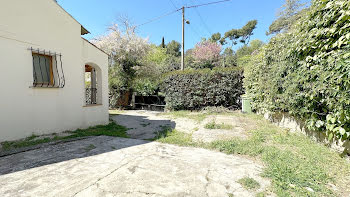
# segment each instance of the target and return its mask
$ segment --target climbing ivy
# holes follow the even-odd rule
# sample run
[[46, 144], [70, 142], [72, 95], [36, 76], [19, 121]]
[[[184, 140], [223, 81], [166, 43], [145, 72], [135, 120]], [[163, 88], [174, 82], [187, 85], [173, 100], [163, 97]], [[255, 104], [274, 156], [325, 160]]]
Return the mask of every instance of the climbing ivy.
[[289, 31], [279, 34], [272, 38], [269, 43], [260, 50], [251, 60], [245, 71], [245, 77], [244, 84], [248, 94], [252, 96], [254, 109], [262, 111], [283, 112], [288, 112], [305, 120], [306, 126], [310, 129], [326, 133], [330, 139], [334, 138], [341, 139], [350, 139], [350, 1], [346, 0], [314, 0], [309, 8], [303, 11], [304, 16], [294, 23], [292, 27]]

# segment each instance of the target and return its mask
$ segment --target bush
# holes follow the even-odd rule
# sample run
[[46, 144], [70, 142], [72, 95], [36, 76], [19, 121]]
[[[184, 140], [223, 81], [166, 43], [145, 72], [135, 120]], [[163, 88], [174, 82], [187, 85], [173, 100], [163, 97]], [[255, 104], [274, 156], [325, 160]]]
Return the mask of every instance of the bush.
[[163, 77], [162, 87], [162, 91], [165, 95], [165, 99], [167, 104], [167, 108], [173, 110], [181, 110], [186, 109], [191, 110], [200, 109], [207, 106], [220, 106], [236, 108], [240, 108], [240, 97], [243, 93], [243, 86], [242, 84], [243, 76], [241, 68], [234, 68], [214, 68], [213, 70], [207, 69], [178, 71], [170, 72]]
[[345, 0], [328, 0], [318, 1], [314, 0], [310, 8], [305, 12], [305, 16], [301, 17], [292, 27], [289, 31], [275, 36], [263, 49], [259, 54], [254, 56], [250, 64], [245, 71], [245, 87], [247, 91], [253, 99], [253, 108], [257, 110], [277, 112], [288, 112], [304, 120], [308, 129], [324, 132], [328, 135], [330, 140], [335, 137], [342, 140], [350, 139], [350, 47], [350, 27], [349, 23], [350, 15], [350, 2]]

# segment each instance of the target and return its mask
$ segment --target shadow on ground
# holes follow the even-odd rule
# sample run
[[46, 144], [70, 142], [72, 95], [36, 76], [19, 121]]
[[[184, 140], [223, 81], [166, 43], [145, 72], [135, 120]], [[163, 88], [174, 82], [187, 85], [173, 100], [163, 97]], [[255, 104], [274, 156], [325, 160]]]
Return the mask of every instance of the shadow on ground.
[[[164, 128], [168, 128], [175, 129], [176, 125], [175, 121], [170, 120], [163, 117], [156, 116], [156, 114], [158, 114], [161, 112], [147, 112], [147, 115], [143, 116], [142, 115], [142, 111], [128, 111], [127, 114], [112, 115], [111, 118], [114, 121], [118, 124], [127, 127], [128, 129], [127, 133], [130, 138], [137, 139], [142, 139], [146, 140], [153, 139], [158, 135], [156, 134], [164, 129]], [[154, 114], [152, 116], [148, 115], [150, 114]]]
[[139, 140], [140, 139], [153, 139], [162, 128], [163, 127], [168, 127], [175, 128], [175, 122], [168, 120], [150, 120], [145, 116], [118, 115], [113, 117], [118, 117], [117, 123], [130, 128], [128, 132], [129, 137], [136, 140], [132, 140], [125, 138], [117, 138], [117, 144], [114, 139], [117, 137], [98, 136], [100, 137], [90, 137], [69, 142], [64, 142], [53, 144], [47, 144], [36, 149], [0, 157], [0, 175], [21, 171], [42, 166], [61, 162], [81, 158], [88, 157], [113, 151], [143, 144], [149, 143], [151, 141]]

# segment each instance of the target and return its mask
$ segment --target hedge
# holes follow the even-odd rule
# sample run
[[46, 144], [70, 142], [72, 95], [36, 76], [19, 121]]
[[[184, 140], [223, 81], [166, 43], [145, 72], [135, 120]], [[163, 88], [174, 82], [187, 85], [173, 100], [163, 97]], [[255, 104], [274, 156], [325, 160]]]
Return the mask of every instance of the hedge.
[[235, 108], [240, 108], [240, 97], [243, 93], [243, 71], [239, 68], [215, 68], [211, 70], [209, 69], [176, 71], [166, 74], [163, 78], [161, 88], [165, 96], [166, 105], [167, 109], [176, 110], [193, 110], [200, 109], [207, 106], [221, 106]]
[[279, 34], [271, 39], [258, 55], [254, 56], [252, 60], [245, 71], [245, 78], [244, 85], [248, 94], [253, 98], [253, 108], [260, 111], [281, 112], [287, 112], [304, 120], [308, 129], [325, 133], [329, 138], [329, 140], [335, 139], [350, 140], [350, 22], [350, 1], [346, 0], [313, 0], [310, 8], [305, 12], [305, 16], [295, 23], [290, 31]]

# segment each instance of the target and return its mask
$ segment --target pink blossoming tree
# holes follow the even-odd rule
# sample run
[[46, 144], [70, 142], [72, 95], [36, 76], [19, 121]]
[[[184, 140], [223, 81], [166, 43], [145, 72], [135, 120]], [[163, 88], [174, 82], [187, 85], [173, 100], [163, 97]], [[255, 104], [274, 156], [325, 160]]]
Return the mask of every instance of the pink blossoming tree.
[[221, 45], [215, 42], [210, 41], [206, 40], [196, 44], [195, 48], [193, 50], [192, 54], [194, 59], [195, 67], [198, 68], [211, 68], [219, 65], [220, 53], [222, 48]]

